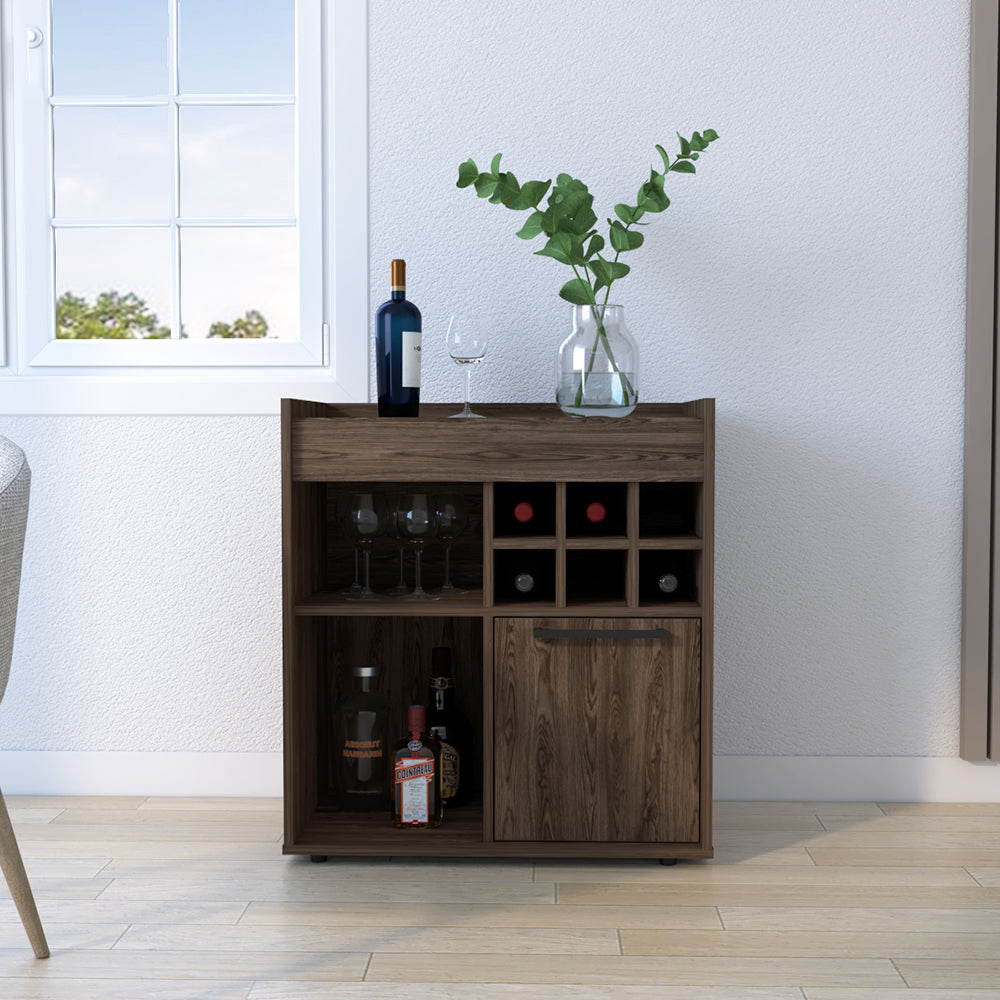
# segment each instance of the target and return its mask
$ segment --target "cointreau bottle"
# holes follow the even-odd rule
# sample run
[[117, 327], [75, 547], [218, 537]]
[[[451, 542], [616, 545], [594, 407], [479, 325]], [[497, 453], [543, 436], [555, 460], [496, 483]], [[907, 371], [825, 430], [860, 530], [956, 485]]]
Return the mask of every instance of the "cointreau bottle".
[[408, 711], [408, 736], [399, 741], [393, 753], [393, 798], [392, 821], [394, 826], [402, 828], [429, 828], [439, 826], [442, 816], [442, 803], [440, 785], [441, 763], [441, 743], [427, 732], [425, 705], [410, 705]]

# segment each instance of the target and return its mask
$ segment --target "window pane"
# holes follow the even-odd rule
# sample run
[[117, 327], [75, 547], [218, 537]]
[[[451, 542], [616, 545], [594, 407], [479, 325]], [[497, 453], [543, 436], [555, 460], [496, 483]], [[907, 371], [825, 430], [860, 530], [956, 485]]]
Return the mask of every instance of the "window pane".
[[290, 106], [271, 107], [183, 107], [180, 112], [180, 180], [181, 216], [192, 217], [290, 218], [295, 216], [294, 148], [294, 108]]
[[128, 339], [169, 336], [171, 291], [169, 229], [63, 229], [56, 232], [57, 337], [62, 338], [93, 339]]
[[247, 93], [252, 94], [290, 94], [294, 93], [295, 0], [270, 0], [266, 3], [248, 3], [244, 0], [179, 0], [179, 86], [182, 93], [215, 94]]
[[52, 53], [54, 93], [59, 96], [149, 96], [166, 94], [168, 87], [168, 2], [161, 0], [52, 0]]
[[218, 337], [293, 338], [298, 337], [298, 276], [296, 230], [290, 227], [277, 228], [217, 229], [184, 229], [181, 234], [181, 311], [184, 334], [192, 338]]
[[132, 219], [164, 220], [169, 216], [171, 175], [167, 109], [160, 107], [119, 108], [89, 108], [63, 107], [54, 109], [55, 215], [61, 218]]

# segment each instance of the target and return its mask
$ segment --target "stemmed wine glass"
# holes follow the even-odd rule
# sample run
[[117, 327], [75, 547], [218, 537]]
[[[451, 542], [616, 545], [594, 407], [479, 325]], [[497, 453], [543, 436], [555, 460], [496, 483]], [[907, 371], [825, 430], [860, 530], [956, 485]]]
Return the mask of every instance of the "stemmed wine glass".
[[361, 550], [364, 560], [364, 586], [358, 594], [348, 594], [347, 600], [364, 601], [379, 599], [370, 586], [370, 555], [375, 538], [384, 532], [386, 519], [381, 498], [371, 493], [352, 493], [349, 499], [346, 526], [356, 548]]
[[403, 600], [422, 601], [439, 599], [434, 595], [429, 594], [422, 589], [421, 580], [421, 559], [423, 547], [426, 541], [433, 539], [437, 533], [438, 521], [430, 495], [423, 493], [403, 494], [395, 513], [398, 534], [415, 550], [415, 589]]
[[397, 513], [402, 500], [401, 494], [393, 493], [386, 498], [388, 512], [386, 530], [386, 534], [394, 540], [398, 548], [399, 564], [399, 580], [396, 585], [385, 590], [384, 593], [391, 596], [400, 596], [409, 593], [409, 588], [405, 581], [404, 560], [404, 555], [406, 544], [406, 540], [400, 533], [398, 528]]
[[483, 415], [472, 412], [470, 408], [470, 388], [471, 368], [483, 361], [488, 345], [488, 334], [481, 330], [474, 332], [467, 330], [463, 325], [459, 317], [456, 313], [450, 317], [446, 337], [446, 344], [449, 355], [456, 364], [465, 368], [466, 380], [465, 403], [462, 411], [451, 416], [458, 418], [482, 418]]
[[468, 520], [467, 506], [463, 497], [458, 494], [436, 494], [433, 499], [438, 522], [438, 537], [445, 542], [445, 565], [444, 582], [438, 592], [443, 595], [468, 593], [468, 591], [452, 584], [450, 577], [450, 553], [453, 542], [465, 528]]
[[[354, 571], [353, 582], [348, 586], [342, 588], [336, 592], [339, 596], [356, 597], [363, 591], [360, 581], [360, 552], [358, 546], [353, 546]], [[335, 516], [338, 522], [347, 527], [350, 511], [350, 497], [340, 496], [335, 500]]]

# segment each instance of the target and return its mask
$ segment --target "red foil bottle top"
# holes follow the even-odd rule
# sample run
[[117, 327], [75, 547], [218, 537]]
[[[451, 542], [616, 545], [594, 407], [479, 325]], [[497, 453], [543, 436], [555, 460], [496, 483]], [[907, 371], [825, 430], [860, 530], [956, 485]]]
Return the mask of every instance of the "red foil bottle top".
[[585, 514], [588, 520], [593, 523], [600, 523], [606, 518], [607, 512], [605, 506], [601, 503], [596, 501], [589, 504], [586, 509]]
[[434, 647], [432, 650], [432, 674], [435, 676], [451, 676], [451, 651], [449, 647]]
[[407, 725], [410, 732], [419, 734], [425, 732], [426, 726], [426, 708], [422, 705], [410, 705], [408, 708]]
[[515, 519], [521, 523], [526, 523], [532, 520], [534, 516], [534, 508], [532, 504], [523, 500], [515, 506], [513, 511]]

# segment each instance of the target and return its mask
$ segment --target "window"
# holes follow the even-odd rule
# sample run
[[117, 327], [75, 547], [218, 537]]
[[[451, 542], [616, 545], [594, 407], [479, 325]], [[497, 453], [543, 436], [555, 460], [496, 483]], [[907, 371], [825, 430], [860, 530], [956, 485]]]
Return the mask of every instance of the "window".
[[366, 204], [364, 5], [302, 0], [9, 0], [5, 15], [9, 60], [4, 75], [7, 264], [4, 393], [7, 412], [167, 412], [174, 411], [275, 412], [282, 394], [357, 400], [367, 396], [367, 263], [339, 253], [334, 223], [351, 227], [354, 248], [368, 221], [356, 206]]

